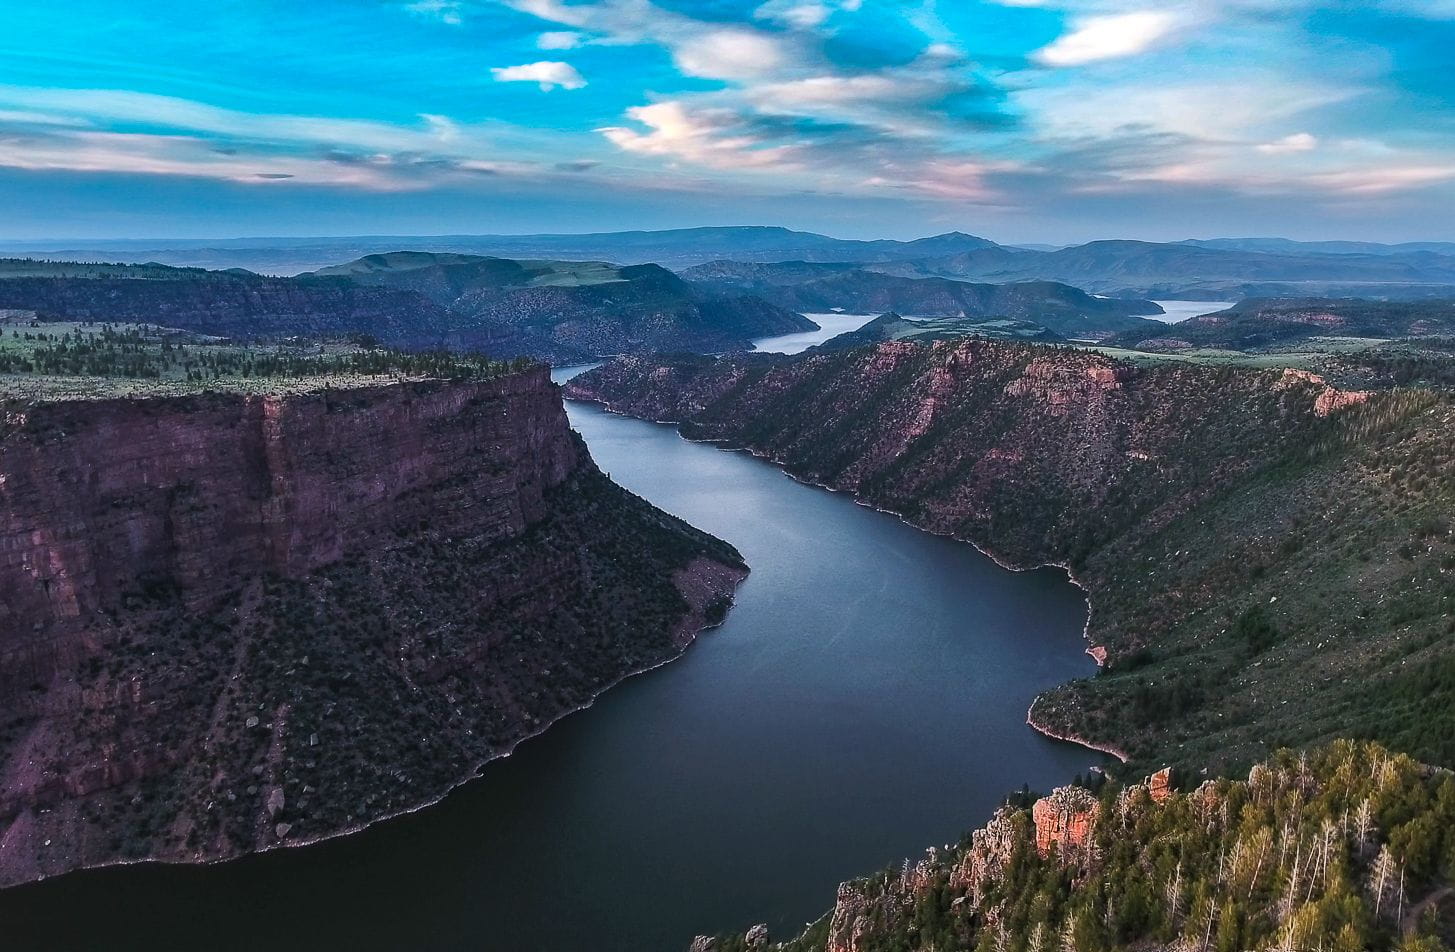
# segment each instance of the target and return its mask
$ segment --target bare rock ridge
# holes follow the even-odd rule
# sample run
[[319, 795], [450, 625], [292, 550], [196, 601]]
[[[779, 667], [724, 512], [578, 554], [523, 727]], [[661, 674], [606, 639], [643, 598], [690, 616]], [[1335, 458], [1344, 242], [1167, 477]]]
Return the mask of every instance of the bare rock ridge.
[[972, 541], [1008, 566], [1065, 565], [1087, 592], [1093, 607], [1087, 633], [1102, 673], [1042, 695], [1030, 711], [1030, 723], [1054, 736], [1118, 752], [1142, 767], [1246, 765], [1276, 742], [1305, 744], [1356, 731], [1440, 764], [1455, 761], [1447, 674], [1455, 665], [1445, 622], [1455, 603], [1455, 584], [1445, 566], [1455, 555], [1448, 515], [1455, 506], [1455, 408], [1440, 390], [1344, 391], [1313, 374], [1175, 364], [1130, 365], [1086, 350], [963, 338], [926, 345], [895, 341], [844, 351], [726, 357], [621, 358], [573, 380], [567, 394], [648, 419], [678, 421], [684, 436], [749, 449], [804, 480], [844, 492], [930, 531]]
[[138, 859], [202, 861], [334, 835], [425, 804], [623, 677], [673, 658], [702, 627], [721, 621], [745, 569], [736, 552], [615, 486], [594, 467], [543, 367], [486, 380], [430, 381], [276, 396], [212, 393], [191, 397], [5, 405], [0, 420], [0, 783], [0, 886], [89, 866]]

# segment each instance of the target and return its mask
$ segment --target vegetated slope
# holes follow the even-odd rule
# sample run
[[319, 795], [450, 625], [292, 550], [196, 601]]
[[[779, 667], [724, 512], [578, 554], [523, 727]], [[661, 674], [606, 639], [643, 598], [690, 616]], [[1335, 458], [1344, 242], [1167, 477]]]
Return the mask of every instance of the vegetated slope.
[[586, 359], [603, 355], [651, 351], [711, 352], [746, 349], [753, 338], [816, 329], [816, 325], [799, 315], [743, 294], [705, 294], [662, 267], [650, 264], [620, 267], [600, 262], [520, 261], [483, 257], [405, 252], [373, 256], [319, 272], [318, 276], [346, 276], [350, 281], [419, 291], [450, 311], [455, 328], [447, 342], [452, 346], [468, 345], [474, 327], [489, 327], [504, 338], [503, 352], [559, 359]]
[[1441, 391], [1344, 392], [1307, 373], [1224, 369], [1169, 362], [1132, 366], [1086, 351], [978, 339], [923, 346], [896, 342], [845, 352], [800, 355], [617, 360], [572, 381], [567, 394], [645, 418], [680, 421], [684, 435], [750, 448], [802, 478], [840, 489], [926, 529], [975, 541], [1015, 566], [1067, 563], [1091, 594], [1090, 640], [1108, 664], [1099, 676], [1067, 685], [1038, 698], [1031, 715], [1047, 731], [1121, 750], [1141, 765], [1164, 760], [1199, 767], [1247, 763], [1272, 747], [1346, 735], [1372, 737], [1436, 763], [1455, 763], [1455, 555], [1450, 522], [1455, 503], [1455, 407]]
[[[98, 275], [8, 276], [0, 271], [0, 309], [36, 312], [39, 317], [73, 321], [149, 324], [220, 336], [247, 339], [297, 336], [342, 338], [351, 335], [368, 335], [396, 347], [439, 347], [451, 324], [447, 312], [419, 293], [391, 288], [362, 286], [340, 279], [308, 280], [266, 277], [242, 272], [217, 272], [163, 268], [113, 269], [99, 270]], [[480, 343], [490, 343], [483, 334]]]
[[224, 391], [258, 394], [344, 389], [408, 380], [433, 379], [463, 380], [487, 379], [531, 366], [531, 361], [522, 357], [506, 363], [477, 354], [401, 351], [356, 343], [301, 340], [245, 343], [166, 328], [74, 322], [9, 321], [0, 316], [0, 396], [24, 400], [61, 400], [129, 396], [173, 396]]
[[[1396, 302], [1350, 299], [1251, 299], [1229, 309], [1187, 320], [1151, 336], [1159, 349], [1182, 347], [1217, 347], [1246, 350], [1276, 346], [1313, 337], [1394, 338], [1455, 335], [1455, 300]], [[1108, 343], [1137, 347], [1147, 340], [1138, 330], [1120, 334]]]
[[62, 276], [26, 273], [48, 267], [0, 269], [0, 310], [19, 310], [58, 320], [150, 324], [233, 338], [342, 337], [366, 335], [390, 346], [413, 349], [450, 348], [485, 352], [498, 357], [526, 356], [563, 361], [650, 350], [718, 351], [748, 348], [751, 338], [816, 328], [809, 320], [752, 298], [722, 298], [699, 293], [666, 270], [651, 265], [623, 268], [595, 263], [522, 262], [465, 256], [405, 253], [364, 259], [327, 274], [275, 279], [244, 272], [209, 272], [153, 266], [59, 266]]
[[[1303, 755], [1287, 751], [1253, 767], [1246, 780], [1209, 780], [1181, 793], [1162, 772], [1140, 785], [1061, 788], [1045, 799], [1015, 798], [986, 825], [948, 848], [931, 848], [923, 858], [840, 886], [833, 910], [792, 940], [770, 947], [781, 952], [927, 952], [1073, 949], [1082, 952], [1121, 950], [1360, 950], [1397, 948], [1409, 952], [1438, 952], [1455, 942], [1455, 899], [1447, 888], [1455, 863], [1455, 778], [1372, 744], [1341, 741]], [[692, 952], [768, 951], [761, 926], [756, 933], [697, 939]]]
[[814, 348], [821, 351], [847, 350], [887, 341], [903, 341], [921, 344], [970, 337], [1047, 342], [1061, 341], [1059, 337], [1038, 324], [1017, 320], [952, 317], [909, 320], [891, 311], [876, 318], [858, 329], [838, 335]]
[[597, 470], [569, 423], [544, 367], [479, 379], [433, 380], [283, 394], [212, 393], [151, 399], [7, 403], [0, 419], [0, 768], [0, 886], [124, 859], [203, 861], [330, 836], [424, 805], [620, 679], [675, 657], [703, 626], [720, 621], [745, 570], [736, 552], [616, 486]]
[[1164, 313], [1161, 307], [1150, 301], [1099, 298], [1070, 286], [1047, 281], [1001, 284], [979, 284], [940, 278], [905, 278], [843, 265], [816, 265], [797, 262], [767, 265], [718, 262], [684, 272], [683, 276], [719, 293], [733, 289], [758, 296], [786, 308], [809, 313], [842, 310], [855, 313], [877, 313], [892, 311], [913, 316], [994, 317], [1038, 323], [1061, 337], [1099, 339], [1115, 333], [1141, 332], [1150, 335], [1163, 324], [1136, 316]]

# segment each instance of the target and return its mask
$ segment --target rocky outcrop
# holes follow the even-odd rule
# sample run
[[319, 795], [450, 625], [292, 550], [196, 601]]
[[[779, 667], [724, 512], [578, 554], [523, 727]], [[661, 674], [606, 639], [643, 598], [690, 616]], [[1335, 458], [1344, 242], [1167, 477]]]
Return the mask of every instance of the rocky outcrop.
[[1172, 781], [1173, 769], [1169, 767], [1161, 769], [1147, 778], [1146, 783], [1149, 794], [1154, 802], [1162, 804], [1170, 800], [1175, 792]]
[[[1248, 780], [1210, 779], [1191, 792], [1155, 799], [1143, 785], [1102, 790], [1109, 816], [1095, 821], [1096, 798], [1082, 788], [1063, 788], [1028, 809], [1006, 805], [987, 826], [948, 848], [928, 850], [923, 859], [840, 885], [833, 911], [778, 948], [795, 952], [875, 952], [879, 950], [1062, 949], [1190, 949], [1217, 946], [1257, 949], [1333, 947], [1339, 934], [1351, 949], [1388, 947], [1399, 929], [1436, 949], [1448, 938], [1448, 927], [1431, 916], [1414, 927], [1406, 911], [1417, 896], [1444, 896], [1446, 883], [1438, 872], [1391, 886], [1390, 864], [1400, 862], [1397, 845], [1418, 829], [1438, 838], [1448, 815], [1449, 779], [1375, 745], [1341, 741], [1302, 754], [1286, 751], [1254, 769]], [[1370, 819], [1397, 804], [1390, 831]], [[742, 935], [722, 937], [719, 948], [736, 950], [746, 946]], [[1336, 856], [1325, 872], [1318, 858], [1327, 850]], [[1245, 918], [1218, 915], [1216, 909], [1244, 910]], [[1044, 817], [1048, 817], [1054, 841], [1045, 846]]]
[[1328, 384], [1322, 375], [1304, 370], [1290, 368], [1284, 370], [1282, 378], [1273, 386], [1282, 390], [1302, 386], [1317, 388], [1318, 392], [1314, 404], [1314, 413], [1319, 416], [1327, 416], [1338, 411], [1367, 402], [1373, 394], [1371, 391], [1354, 391], [1342, 390]]
[[725, 608], [745, 570], [735, 552], [609, 483], [568, 428], [558, 390], [538, 368], [482, 381], [433, 381], [275, 396], [212, 393], [191, 397], [7, 405], [0, 431], [0, 759], [0, 885], [128, 859], [206, 860], [333, 835], [424, 804], [623, 677], [672, 658]]
[[987, 888], [996, 882], [1013, 859], [1019, 840], [1023, 833], [1024, 815], [1017, 811], [1002, 808], [986, 826], [972, 833], [969, 847], [949, 876], [949, 886], [969, 896], [972, 903], [979, 904], [985, 895]]
[[1036, 848], [1043, 856], [1054, 852], [1062, 856], [1068, 856], [1086, 848], [1090, 841], [1098, 814], [1098, 801], [1091, 793], [1081, 787], [1064, 787], [1056, 790], [1049, 796], [1035, 801], [1032, 810]]

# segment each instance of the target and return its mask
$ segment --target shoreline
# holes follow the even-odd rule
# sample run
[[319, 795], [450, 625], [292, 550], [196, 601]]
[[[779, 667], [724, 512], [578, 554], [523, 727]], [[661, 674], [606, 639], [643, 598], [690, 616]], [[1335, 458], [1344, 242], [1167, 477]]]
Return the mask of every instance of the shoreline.
[[[376, 825], [423, 811], [440, 803], [457, 790], [481, 778], [483, 770], [491, 764], [512, 756], [522, 743], [540, 736], [566, 718], [589, 709], [607, 692], [632, 678], [649, 673], [680, 659], [703, 633], [722, 627], [731, 616], [731, 606], [721, 621], [706, 624], [704, 615], [705, 605], [692, 607], [683, 620], [697, 620], [705, 623], [673, 632], [671, 639], [676, 649], [671, 655], [656, 662], [624, 673], [603, 686], [578, 706], [560, 712], [529, 732], [514, 739], [499, 752], [475, 764], [466, 775], [425, 800], [411, 806], [382, 814], [349, 826], [307, 837], [277, 842], [224, 855], [185, 857], [148, 856], [135, 858], [120, 858], [78, 865], [62, 872], [28, 878], [11, 883], [0, 883], [0, 889], [12, 890], [88, 871], [148, 864], [176, 866], [207, 867], [235, 861], [252, 856], [311, 846], [330, 840], [356, 835]], [[709, 563], [726, 571], [733, 584], [725, 593], [735, 601], [737, 591], [752, 571], [746, 564], [736, 566], [707, 559]], [[692, 571], [691, 564], [678, 571]]]
[[[1087, 607], [1086, 618], [1081, 635], [1086, 644], [1084, 653], [1091, 657], [1100, 671], [1106, 664], [1105, 647], [1092, 641], [1092, 625], [1095, 609], [1090, 588], [1065, 562], [1050, 562], [1033, 565], [1019, 565], [1008, 561], [975, 540], [918, 525], [908, 519], [904, 514], [876, 506], [847, 489], [839, 488], [803, 477], [791, 471], [783, 460], [748, 446], [734, 446], [720, 439], [694, 439], [681, 432], [682, 420], [650, 419], [621, 411], [608, 401], [593, 395], [566, 399], [599, 407], [608, 413], [649, 423], [672, 426], [679, 437], [686, 442], [713, 446], [724, 451], [741, 452], [773, 465], [788, 478], [803, 485], [847, 496], [857, 505], [892, 516], [917, 531], [967, 544], [1005, 571], [1019, 573], [1048, 568], [1059, 569], [1065, 573], [1069, 582], [1081, 592]], [[1124, 765], [1130, 758], [1120, 749], [1068, 734], [1061, 734], [1038, 722], [1031, 716], [1042, 695], [1037, 695], [1027, 712], [1026, 724], [1034, 731], [1050, 739], [1079, 746], [1114, 758]]]

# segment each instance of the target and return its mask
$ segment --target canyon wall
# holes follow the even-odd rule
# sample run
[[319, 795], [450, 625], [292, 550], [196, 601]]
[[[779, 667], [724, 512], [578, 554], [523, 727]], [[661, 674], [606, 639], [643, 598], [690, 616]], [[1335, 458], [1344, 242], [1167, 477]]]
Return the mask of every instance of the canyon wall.
[[930, 531], [972, 541], [1009, 566], [1066, 565], [1090, 596], [1089, 649], [1104, 667], [1098, 677], [1075, 682], [1038, 698], [1029, 719], [1048, 733], [1117, 751], [1146, 768], [1172, 762], [1193, 767], [1245, 765], [1277, 743], [1311, 742], [1356, 730], [1440, 763], [1455, 761], [1442, 676], [1455, 662], [1445, 623], [1455, 606], [1454, 547], [1448, 514], [1455, 509], [1455, 412], [1447, 395], [1432, 391], [1343, 392], [1312, 374], [1201, 366], [1188, 362], [1126, 364], [1088, 350], [962, 339], [929, 345], [895, 342], [833, 353], [618, 359], [573, 380], [567, 394], [648, 419], [678, 421], [684, 436], [747, 449], [778, 463], [800, 479], [846, 492]]
[[204, 860], [331, 835], [428, 802], [624, 676], [672, 658], [702, 626], [719, 621], [744, 570], [736, 552], [609, 483], [568, 426], [558, 390], [538, 368], [489, 380], [419, 382], [278, 396], [240, 394], [6, 405], [0, 428], [0, 818], [0, 884], [127, 859]]

